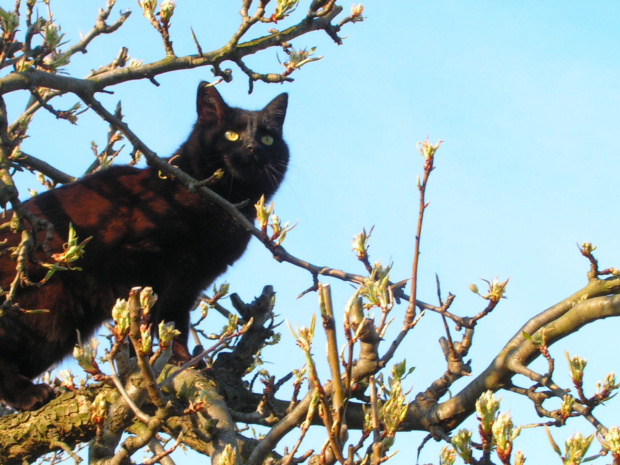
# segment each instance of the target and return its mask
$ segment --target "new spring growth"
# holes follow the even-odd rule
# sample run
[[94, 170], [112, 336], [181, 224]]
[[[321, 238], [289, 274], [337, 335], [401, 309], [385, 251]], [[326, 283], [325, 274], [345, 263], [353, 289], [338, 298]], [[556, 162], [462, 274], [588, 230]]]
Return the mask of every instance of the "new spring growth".
[[471, 439], [472, 433], [465, 429], [460, 429], [452, 439], [451, 443], [454, 448], [456, 452], [466, 463], [470, 463], [472, 458]]
[[380, 260], [374, 264], [373, 269], [369, 277], [364, 278], [364, 282], [360, 288], [360, 294], [368, 300], [368, 303], [364, 304], [365, 309], [370, 309], [374, 307], [379, 307], [384, 310], [391, 310], [394, 303], [393, 292], [389, 282], [389, 273], [393, 264], [383, 267]]
[[98, 425], [102, 425], [106, 418], [108, 413], [108, 406], [115, 401], [114, 395], [112, 395], [108, 392], [104, 392], [102, 391], [97, 394], [91, 405], [91, 419], [94, 423]]
[[56, 271], [72, 270], [81, 271], [81, 268], [71, 265], [71, 263], [75, 262], [84, 255], [85, 251], [84, 249], [86, 245], [92, 238], [92, 235], [80, 243], [78, 243], [78, 238], [76, 232], [71, 223], [69, 225], [69, 230], [68, 241], [63, 246], [64, 252], [60, 253], [52, 254], [52, 258], [56, 263], [51, 264], [45, 263], [41, 263], [41, 265], [49, 269], [44, 280], [45, 281], [49, 280]]
[[279, 247], [284, 240], [286, 236], [287, 230], [289, 223], [287, 222], [283, 225], [281, 224], [280, 219], [277, 215], [273, 214], [271, 217], [271, 226], [273, 230], [272, 239], [273, 240], [277, 239], [276, 243]]
[[89, 345], [82, 345], [78, 343], [74, 348], [73, 355], [78, 363], [87, 373], [94, 374], [99, 373], [99, 368], [96, 360], [97, 354], [97, 350], [99, 343], [95, 338], [92, 338]]
[[470, 290], [484, 299], [489, 301], [496, 302], [503, 298], [506, 298], [505, 293], [509, 278], [503, 282], [499, 282], [497, 275], [492, 282], [487, 281], [489, 280], [481, 279], [488, 284], [488, 292], [484, 295], [480, 294], [479, 289], [475, 284], [470, 284], [469, 287]]
[[172, 342], [174, 338], [181, 335], [180, 331], [175, 329], [175, 326], [173, 322], [165, 323], [164, 321], [160, 321], [158, 328], [158, 337], [159, 341], [160, 349], [164, 350], [169, 347]]
[[575, 355], [571, 357], [567, 350], [565, 353], [568, 360], [572, 380], [576, 384], [581, 384], [583, 380], [583, 372], [587, 364], [587, 360]]
[[497, 447], [497, 452], [501, 459], [508, 459], [512, 450], [513, 441], [518, 437], [521, 431], [521, 427], [515, 428], [511, 417], [510, 413], [500, 413], [493, 424], [492, 430], [494, 441]]
[[283, 65], [286, 69], [285, 68], [284, 76], [288, 76], [294, 71], [311, 62], [322, 60], [323, 56], [312, 56], [316, 49], [316, 47], [312, 47], [310, 50], [302, 49], [298, 50], [291, 47], [287, 52], [288, 56], [288, 61], [283, 63]]
[[20, 57], [15, 66], [15, 70], [20, 73], [25, 72], [31, 69], [34, 65], [34, 61], [30, 60], [27, 59], [26, 55], [24, 55]]
[[157, 5], [157, 0], [139, 0], [139, 6], [142, 8], [144, 17], [151, 21], [154, 19], [155, 11], [155, 9]]
[[163, 23], [168, 25], [172, 16], [173, 16], [176, 5], [173, 0], [164, 0], [160, 7], [160, 17]]
[[483, 432], [488, 435], [492, 432], [492, 427], [497, 413], [499, 409], [501, 398], [497, 398], [493, 392], [489, 390], [482, 394], [476, 402], [476, 409], [480, 423], [480, 426]]
[[595, 251], [597, 247], [594, 245], [588, 242], [586, 242], [582, 244], [581, 247], [582, 254], [587, 255], [591, 255], [591, 253]]
[[140, 304], [144, 318], [146, 320], [149, 314], [152, 308], [156, 302], [158, 298], [151, 287], [145, 287], [140, 294]]
[[226, 445], [220, 457], [220, 465], [234, 465], [238, 463], [237, 458], [237, 451], [230, 444], [226, 444]]
[[274, 21], [277, 21], [282, 19], [293, 12], [298, 6], [299, 0], [277, 0], [276, 12], [273, 17]]
[[596, 387], [596, 396], [597, 400], [602, 401], [608, 400], [611, 396], [612, 392], [620, 387], [620, 384], [616, 384], [615, 373], [612, 372], [607, 375], [604, 380], [597, 382]]
[[407, 404], [405, 395], [402, 390], [402, 381], [406, 372], [406, 362], [395, 365], [392, 369], [392, 376], [388, 381], [390, 385], [388, 392], [387, 390], [388, 397], [381, 406], [380, 413], [380, 418], [381, 422], [385, 427], [384, 435], [389, 438], [394, 438], [400, 424], [405, 420], [407, 412]]
[[313, 313], [310, 327], [302, 327], [297, 329], [297, 331], [294, 330], [288, 321], [287, 322], [289, 329], [296, 340], [298, 345], [305, 353], [309, 355], [311, 351], [312, 343], [314, 337], [316, 324], [316, 315]]
[[3, 32], [3, 39], [6, 41], [12, 41], [12, 35], [16, 32], [19, 25], [19, 17], [16, 13], [11, 11], [7, 11], [0, 7], [0, 28]]
[[367, 233], [364, 227], [362, 232], [354, 237], [352, 242], [353, 250], [359, 260], [364, 261], [368, 259], [369, 240], [373, 231], [374, 227]]
[[75, 381], [75, 375], [69, 370], [60, 370], [57, 375], [61, 382], [61, 385], [72, 391], [76, 390]]
[[416, 146], [418, 150], [423, 156], [427, 162], [431, 161], [432, 166], [432, 161], [436, 152], [442, 143], [443, 141], [439, 140], [435, 145], [431, 144], [428, 138], [422, 142], [418, 142]]
[[363, 16], [362, 15], [364, 11], [364, 6], [361, 4], [352, 4], [351, 9], [351, 20], [354, 22], [360, 22], [364, 20]]
[[152, 350], [152, 346], [153, 342], [152, 338], [151, 325], [149, 324], [141, 324], [140, 327], [141, 349], [142, 355], [150, 355]]
[[440, 455], [440, 459], [439, 464], [442, 465], [454, 465], [456, 458], [456, 452], [453, 448], [449, 446], [446, 446], [441, 450]]
[[230, 288], [230, 284], [226, 282], [225, 282], [218, 287], [214, 284], [213, 291], [213, 296], [211, 299], [212, 301], [216, 301], [228, 295]]
[[583, 460], [594, 438], [594, 434], [584, 438], [581, 433], [576, 433], [567, 439], [565, 445], [565, 453], [563, 459], [565, 465], [579, 465]]
[[616, 426], [609, 428], [602, 441], [601, 442], [604, 448], [608, 450], [615, 455], [620, 455], [620, 429]]
[[[132, 58], [131, 58], [128, 63], [127, 66], [129, 68], [135, 68], [143, 65], [143, 60]], [[138, 154], [140, 153], [139, 151]]]
[[569, 395], [565, 395], [563, 399], [563, 402], [560, 408], [560, 413], [561, 417], [564, 421], [570, 417], [572, 413], [575, 400], [573, 396]]
[[265, 203], [265, 199], [264, 194], [255, 205], [256, 210], [257, 214], [257, 221], [260, 229], [264, 236], [267, 236], [267, 227], [269, 223], [269, 219], [274, 209], [274, 204], [272, 201], [266, 208]]
[[50, 21], [46, 25], [43, 31], [44, 35], [44, 46], [49, 50], [54, 50], [60, 45], [64, 35], [56, 24]]
[[[268, 239], [271, 243], [275, 241], [275, 245], [277, 246], [281, 245], [285, 238], [287, 233], [292, 230], [295, 226], [290, 227], [288, 222], [282, 225], [279, 217], [273, 213], [274, 209], [274, 204], [272, 201], [266, 208], [264, 195], [259, 200], [255, 205], [259, 227], [264, 237]], [[269, 236], [267, 232], [268, 225], [272, 230], [272, 234]]]
[[122, 299], [118, 299], [112, 309], [112, 317], [115, 324], [113, 329], [113, 333], [117, 341], [119, 341], [125, 338], [129, 332], [130, 326], [130, 318], [128, 304], [126, 300]]
[[522, 451], [520, 450], [518, 450], [515, 455], [514, 465], [524, 465], [525, 463], [525, 457]]

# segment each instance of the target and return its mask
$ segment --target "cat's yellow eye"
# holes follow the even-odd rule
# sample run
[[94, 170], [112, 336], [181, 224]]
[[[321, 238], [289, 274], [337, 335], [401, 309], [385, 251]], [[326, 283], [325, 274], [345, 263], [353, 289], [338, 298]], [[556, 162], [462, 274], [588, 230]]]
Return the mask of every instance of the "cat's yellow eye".
[[237, 141], [239, 138], [240, 137], [238, 133], [233, 131], [226, 131], [224, 134], [227, 140], [232, 141]]
[[261, 138], [261, 142], [266, 145], [269, 146], [273, 144], [274, 140], [272, 136], [266, 135]]

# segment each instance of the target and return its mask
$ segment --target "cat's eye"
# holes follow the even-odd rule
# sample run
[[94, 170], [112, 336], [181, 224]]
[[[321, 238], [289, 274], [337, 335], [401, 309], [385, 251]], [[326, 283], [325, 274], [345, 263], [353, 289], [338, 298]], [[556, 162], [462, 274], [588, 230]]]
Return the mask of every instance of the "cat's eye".
[[266, 145], [269, 146], [273, 144], [274, 140], [272, 136], [266, 135], [261, 138], [261, 142]]
[[237, 141], [239, 138], [240, 137], [238, 133], [233, 131], [226, 131], [224, 134], [227, 140], [232, 141]]

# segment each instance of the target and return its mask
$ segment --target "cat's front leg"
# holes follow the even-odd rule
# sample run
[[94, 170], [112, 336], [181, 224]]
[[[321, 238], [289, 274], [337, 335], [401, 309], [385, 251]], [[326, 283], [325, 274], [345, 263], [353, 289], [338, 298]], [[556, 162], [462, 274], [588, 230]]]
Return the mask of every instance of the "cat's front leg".
[[56, 396], [52, 388], [46, 384], [35, 384], [28, 378], [16, 372], [7, 362], [0, 360], [0, 398], [5, 402], [15, 409], [28, 411], [37, 410], [46, 404]]

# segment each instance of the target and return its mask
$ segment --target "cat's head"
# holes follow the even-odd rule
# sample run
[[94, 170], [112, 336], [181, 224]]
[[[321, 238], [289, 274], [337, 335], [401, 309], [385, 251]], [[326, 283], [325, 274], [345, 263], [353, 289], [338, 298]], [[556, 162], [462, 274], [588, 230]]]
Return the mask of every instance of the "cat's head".
[[268, 198], [276, 191], [282, 180], [288, 166], [289, 150], [281, 135], [287, 107], [288, 96], [285, 92], [277, 96], [260, 111], [251, 111], [231, 107], [226, 104], [216, 88], [203, 81], [198, 87], [197, 104], [198, 121], [196, 126], [199, 130], [203, 153], [208, 152], [210, 165], [223, 169], [226, 188], [230, 190], [233, 197], [246, 195], [255, 200], [263, 193]]

